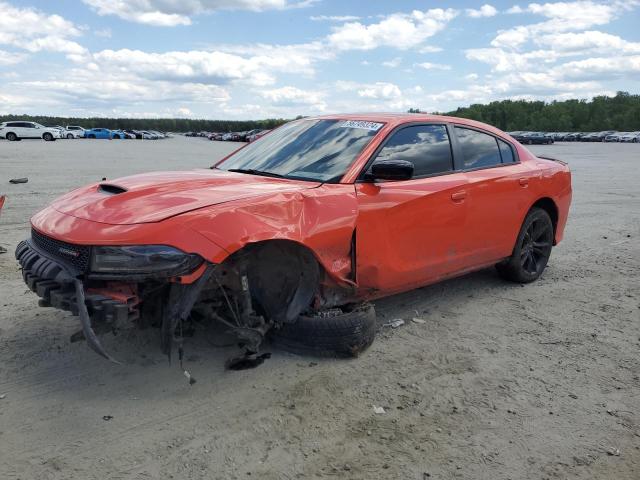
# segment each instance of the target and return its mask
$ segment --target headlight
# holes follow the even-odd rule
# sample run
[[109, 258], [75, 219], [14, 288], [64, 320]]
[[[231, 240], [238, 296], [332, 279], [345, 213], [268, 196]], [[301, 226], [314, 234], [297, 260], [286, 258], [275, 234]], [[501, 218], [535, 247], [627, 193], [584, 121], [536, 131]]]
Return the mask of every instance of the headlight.
[[97, 246], [92, 248], [91, 272], [101, 274], [120, 274], [162, 276], [170, 277], [189, 273], [202, 263], [203, 259], [199, 255], [186, 253], [173, 247], [160, 245], [146, 245], [144, 246]]

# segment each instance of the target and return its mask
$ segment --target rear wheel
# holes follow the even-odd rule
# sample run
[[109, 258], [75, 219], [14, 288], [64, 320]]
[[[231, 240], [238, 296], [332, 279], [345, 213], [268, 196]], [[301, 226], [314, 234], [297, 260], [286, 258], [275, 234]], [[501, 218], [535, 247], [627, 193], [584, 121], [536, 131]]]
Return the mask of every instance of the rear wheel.
[[67, 134], [66, 138], [68, 139], [72, 139], [74, 138], [73, 134], [69, 133], [70, 134]]
[[6, 139], [9, 141], [16, 141], [18, 138], [16, 134], [12, 132], [6, 134]]
[[511, 257], [495, 266], [502, 277], [510, 281], [521, 283], [529, 283], [539, 278], [546, 266], [551, 253], [553, 240], [553, 224], [549, 215], [545, 210], [536, 207], [530, 210], [524, 221], [519, 234]]
[[53, 141], [53, 139], [54, 139], [52, 134], [48, 132], [47, 132], [43, 134], [43, 139], [46, 141]]

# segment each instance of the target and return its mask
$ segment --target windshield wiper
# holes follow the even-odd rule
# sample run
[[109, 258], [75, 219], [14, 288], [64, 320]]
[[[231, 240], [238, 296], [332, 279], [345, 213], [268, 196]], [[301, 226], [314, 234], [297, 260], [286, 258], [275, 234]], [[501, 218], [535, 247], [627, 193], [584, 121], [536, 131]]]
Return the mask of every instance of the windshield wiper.
[[248, 169], [235, 168], [229, 169], [227, 171], [239, 173], [242, 173], [255, 175], [268, 177], [279, 178], [287, 178], [286, 176], [272, 172], [262, 171], [254, 169]]

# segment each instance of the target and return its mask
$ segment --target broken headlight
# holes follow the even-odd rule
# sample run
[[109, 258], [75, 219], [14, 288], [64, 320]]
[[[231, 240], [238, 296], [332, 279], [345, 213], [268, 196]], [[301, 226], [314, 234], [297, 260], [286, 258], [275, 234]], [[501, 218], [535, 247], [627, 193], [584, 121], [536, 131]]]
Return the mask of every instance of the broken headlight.
[[176, 276], [189, 273], [203, 262], [203, 258], [196, 254], [189, 254], [173, 247], [160, 245], [145, 245], [143, 246], [97, 246], [92, 248], [91, 267], [92, 273], [101, 274], [156, 276]]

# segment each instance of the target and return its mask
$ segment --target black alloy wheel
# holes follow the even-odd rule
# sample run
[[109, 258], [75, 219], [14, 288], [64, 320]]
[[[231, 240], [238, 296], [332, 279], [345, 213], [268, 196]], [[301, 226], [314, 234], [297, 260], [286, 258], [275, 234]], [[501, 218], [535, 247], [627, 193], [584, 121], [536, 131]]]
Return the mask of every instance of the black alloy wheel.
[[535, 207], [530, 210], [524, 221], [519, 234], [511, 257], [495, 266], [502, 277], [508, 280], [520, 283], [529, 283], [540, 277], [548, 262], [553, 247], [554, 229], [550, 216], [545, 210]]

